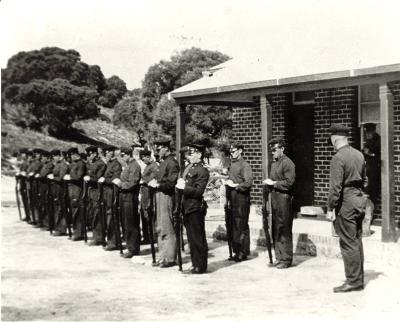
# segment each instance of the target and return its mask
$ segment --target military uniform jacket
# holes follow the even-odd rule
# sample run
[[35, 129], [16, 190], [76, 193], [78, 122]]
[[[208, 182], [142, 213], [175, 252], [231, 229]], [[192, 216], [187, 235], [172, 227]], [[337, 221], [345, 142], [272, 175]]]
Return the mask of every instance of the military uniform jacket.
[[142, 174], [142, 178], [143, 182], [147, 184], [149, 182], [156, 177], [159, 168], [156, 162], [152, 162], [145, 166]]
[[176, 159], [170, 154], [159, 166], [159, 171], [156, 176], [159, 185], [158, 190], [168, 195], [173, 195], [175, 191], [175, 187], [179, 174], [179, 165]]
[[200, 211], [203, 203], [203, 194], [205, 190], [208, 183], [209, 177], [209, 171], [200, 163], [189, 165], [191, 167], [187, 173], [185, 179], [185, 187], [183, 191], [183, 197], [182, 202], [183, 214], [189, 214], [195, 212]]
[[381, 148], [380, 141], [380, 136], [376, 133], [374, 133], [374, 135], [371, 139], [367, 140], [366, 139], [365, 148], [368, 148], [370, 153], [375, 155], [374, 156], [366, 155], [365, 156], [366, 161], [367, 163], [367, 167], [369, 166], [373, 169], [379, 171], [380, 161]]
[[58, 182], [60, 182], [62, 181], [64, 176], [69, 173], [69, 168], [68, 164], [64, 161], [60, 161], [55, 164], [53, 171], [54, 180]]
[[42, 179], [47, 179], [47, 175], [53, 172], [54, 166], [53, 162], [49, 161], [46, 163], [45, 163], [41, 169], [39, 174]]
[[120, 178], [122, 170], [121, 164], [119, 163], [117, 159], [112, 159], [114, 160], [110, 160], [107, 164], [107, 166], [103, 176], [105, 179], [105, 181], [104, 182], [109, 185], [111, 185], [113, 180], [117, 178]]
[[366, 181], [365, 174], [365, 161], [362, 153], [348, 145], [345, 145], [339, 149], [333, 157], [330, 164], [330, 188], [328, 198], [328, 210], [332, 210], [343, 204], [347, 206], [351, 205], [355, 208], [361, 210], [365, 204], [365, 200], [362, 192], [363, 186]]
[[80, 185], [83, 177], [85, 175], [86, 171], [86, 164], [81, 160], [76, 160], [78, 161], [73, 161], [70, 166], [70, 172], [69, 174], [71, 178], [71, 181], [69, 182]]
[[27, 160], [25, 160], [21, 163], [19, 171], [21, 172], [25, 171], [26, 173], [28, 169], [30, 164]]
[[141, 169], [137, 161], [133, 159], [132, 160], [128, 162], [125, 166], [122, 167], [121, 178], [120, 176], [121, 183], [120, 187], [123, 192], [127, 192], [131, 191], [138, 190], [141, 177]]
[[231, 179], [234, 183], [239, 184], [235, 189], [240, 192], [244, 192], [249, 193], [252, 185], [252, 171], [250, 166], [241, 156], [240, 158], [236, 160], [232, 160], [230, 169], [229, 170], [229, 179]]
[[101, 159], [97, 158], [96, 160], [87, 164], [87, 174], [90, 178], [90, 180], [88, 184], [91, 186], [97, 186], [97, 182], [99, 178], [103, 176], [106, 170], [106, 165]]
[[284, 154], [281, 158], [272, 162], [271, 167], [270, 174], [270, 178], [274, 181], [276, 181], [274, 188], [276, 191], [290, 194], [293, 185], [295, 181], [295, 166], [293, 162]]
[[41, 162], [37, 160], [33, 160], [35, 161], [32, 161], [28, 169], [28, 173], [34, 172], [32, 173], [36, 174], [41, 172], [40, 171], [42, 167], [43, 166]]

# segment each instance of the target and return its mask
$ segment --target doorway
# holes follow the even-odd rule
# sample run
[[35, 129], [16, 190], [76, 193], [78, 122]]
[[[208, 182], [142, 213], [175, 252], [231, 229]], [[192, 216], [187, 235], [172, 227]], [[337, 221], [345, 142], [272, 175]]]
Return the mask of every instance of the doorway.
[[296, 168], [296, 179], [293, 191], [293, 209], [296, 213], [299, 212], [301, 206], [313, 205], [314, 195], [314, 104], [308, 104], [299, 106], [295, 105], [290, 108], [288, 117], [289, 123], [289, 136], [288, 155], [295, 164]]

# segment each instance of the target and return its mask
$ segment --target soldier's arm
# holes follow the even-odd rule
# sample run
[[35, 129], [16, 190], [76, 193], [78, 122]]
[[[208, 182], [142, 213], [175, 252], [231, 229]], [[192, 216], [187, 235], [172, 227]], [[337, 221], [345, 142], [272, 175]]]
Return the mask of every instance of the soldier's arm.
[[283, 175], [284, 179], [282, 180], [276, 181], [274, 187], [280, 190], [282, 190], [287, 191], [291, 189], [295, 181], [295, 165], [289, 159], [285, 159], [286, 162], [282, 164]]
[[336, 156], [334, 156], [331, 161], [330, 168], [330, 186], [328, 198], [328, 211], [335, 209], [338, 204], [342, 189], [344, 173], [344, 166], [342, 160]]
[[121, 180], [121, 189], [128, 190], [138, 185], [140, 181], [141, 175], [141, 169], [138, 163], [134, 162], [129, 165], [128, 180], [124, 181]]
[[252, 174], [252, 170], [249, 164], [246, 162], [244, 165], [242, 174], [243, 172], [244, 181], [238, 185], [235, 189], [239, 191], [246, 191], [250, 190], [253, 181]]
[[196, 198], [200, 198], [203, 194], [205, 190], [208, 183], [209, 177], [209, 173], [207, 169], [203, 168], [201, 169], [203, 170], [199, 171], [198, 179], [195, 181], [193, 186], [190, 186], [186, 184], [183, 193], [186, 196]]
[[83, 177], [86, 173], [86, 165], [82, 162], [81, 162], [78, 167], [77, 170], [77, 178], [75, 179], [79, 180], [83, 178]]
[[179, 174], [179, 166], [177, 162], [178, 161], [171, 161], [166, 170], [166, 174], [162, 179], [159, 186], [159, 190], [163, 192], [167, 192], [170, 191], [175, 188]]
[[91, 180], [97, 181], [98, 179], [104, 175], [106, 169], [106, 165], [102, 162], [98, 162], [96, 169], [94, 173], [94, 176], [91, 176]]

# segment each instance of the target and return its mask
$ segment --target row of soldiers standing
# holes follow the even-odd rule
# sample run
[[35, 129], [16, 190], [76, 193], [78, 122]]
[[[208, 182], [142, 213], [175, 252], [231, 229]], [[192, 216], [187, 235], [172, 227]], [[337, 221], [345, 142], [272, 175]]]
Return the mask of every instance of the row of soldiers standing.
[[[124, 259], [139, 255], [141, 243], [150, 242], [152, 247], [153, 265], [164, 268], [175, 265], [181, 240], [177, 231], [182, 229], [177, 228], [182, 214], [187, 234], [193, 267], [191, 272], [195, 274], [204, 273], [207, 269], [207, 247], [204, 218], [206, 213], [206, 204], [203, 198], [203, 194], [209, 179], [209, 171], [203, 166], [204, 146], [190, 143], [185, 150], [186, 168], [181, 171], [178, 162], [172, 152], [169, 139], [154, 142], [155, 152], [137, 146], [117, 148], [112, 146], [101, 147], [91, 146], [86, 149], [87, 161], [76, 148], [71, 148], [66, 151], [55, 150], [47, 151], [40, 149], [21, 149], [20, 154], [22, 163], [16, 177], [25, 212], [24, 220], [36, 227], [49, 230], [53, 236], [69, 236], [72, 241], [88, 240], [87, 231], [92, 229], [92, 237], [87, 245], [93, 246], [102, 245], [104, 250], [110, 251], [119, 249]], [[159, 260], [155, 262], [154, 237], [156, 235], [159, 254]], [[126, 244], [126, 251], [122, 252], [122, 239]]]

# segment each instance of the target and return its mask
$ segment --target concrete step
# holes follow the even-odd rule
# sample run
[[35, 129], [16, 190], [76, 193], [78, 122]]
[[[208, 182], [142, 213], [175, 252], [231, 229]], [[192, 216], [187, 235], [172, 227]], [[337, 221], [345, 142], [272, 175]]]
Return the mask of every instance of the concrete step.
[[[293, 249], [296, 255], [319, 256], [324, 256], [332, 258], [340, 258], [339, 238], [334, 236], [331, 222], [319, 220], [302, 218], [296, 218], [293, 222]], [[366, 261], [377, 262], [383, 261], [389, 265], [400, 268], [400, 243], [385, 243], [381, 241], [381, 226], [371, 226], [372, 235], [368, 237], [363, 238], [364, 253]], [[212, 238], [226, 240], [226, 233], [223, 209], [209, 209], [206, 218], [206, 228], [207, 236]], [[262, 228], [262, 217], [255, 208], [252, 208], [249, 218], [251, 245], [252, 250], [266, 246], [264, 230]]]

